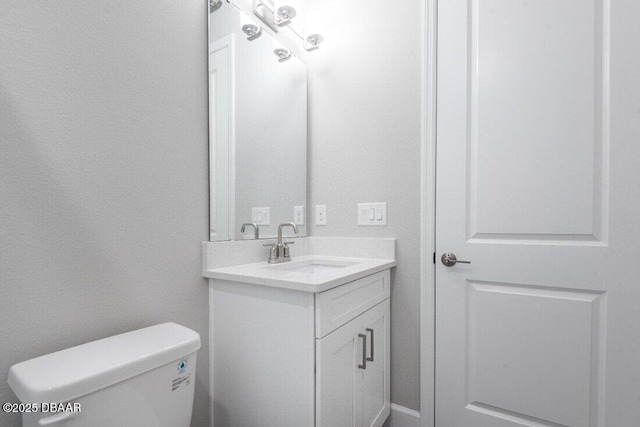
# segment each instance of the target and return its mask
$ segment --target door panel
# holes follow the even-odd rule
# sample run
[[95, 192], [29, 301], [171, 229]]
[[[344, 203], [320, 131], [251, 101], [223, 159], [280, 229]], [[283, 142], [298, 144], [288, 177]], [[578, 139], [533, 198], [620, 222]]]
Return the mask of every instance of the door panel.
[[601, 342], [598, 335], [604, 302], [603, 293], [498, 283], [474, 282], [466, 281], [467, 340], [466, 344], [468, 408], [490, 410], [501, 415], [505, 409], [540, 420], [553, 420], [558, 424], [570, 426], [589, 426], [590, 407], [597, 406], [597, 387], [591, 395], [591, 384], [598, 384], [598, 373], [600, 368]]
[[608, 32], [603, 32], [604, 6], [601, 0], [538, 0], [534, 1], [474, 0], [469, 2], [470, 19], [465, 28], [468, 38], [468, 115], [469, 237], [553, 240], [557, 239], [598, 240], [602, 237], [603, 167], [603, 151], [608, 143], [604, 127], [608, 110], [608, 79], [602, 79], [607, 60]]
[[390, 331], [390, 304], [388, 298], [386, 301], [377, 305], [363, 314], [363, 329], [368, 337], [367, 346], [367, 361], [366, 368], [363, 372], [363, 427], [381, 427], [390, 413], [390, 341], [389, 337]]
[[[640, 226], [637, 217], [640, 210], [640, 143], [640, 24], [640, 2], [599, 0], [451, 0], [438, 2], [437, 166], [436, 237], [436, 423], [437, 427], [583, 426], [612, 427], [637, 425], [640, 415], [640, 339], [636, 329], [640, 322], [640, 287], [635, 282], [640, 273]], [[445, 267], [438, 259], [446, 251], [472, 263]]]
[[338, 427], [362, 426], [362, 370], [358, 368], [362, 358], [362, 340], [359, 336], [364, 330], [362, 322], [362, 316], [360, 316], [321, 339], [316, 340], [316, 362], [318, 369], [316, 373], [316, 426]]

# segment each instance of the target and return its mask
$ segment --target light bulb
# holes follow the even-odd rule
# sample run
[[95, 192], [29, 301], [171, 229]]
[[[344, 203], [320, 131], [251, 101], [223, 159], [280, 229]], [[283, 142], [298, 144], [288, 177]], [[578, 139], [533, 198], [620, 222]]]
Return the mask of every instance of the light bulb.
[[310, 10], [305, 14], [304, 37], [304, 46], [305, 50], [310, 51], [316, 50], [323, 41], [324, 39], [322, 35], [324, 32], [324, 20], [320, 11], [316, 10]]

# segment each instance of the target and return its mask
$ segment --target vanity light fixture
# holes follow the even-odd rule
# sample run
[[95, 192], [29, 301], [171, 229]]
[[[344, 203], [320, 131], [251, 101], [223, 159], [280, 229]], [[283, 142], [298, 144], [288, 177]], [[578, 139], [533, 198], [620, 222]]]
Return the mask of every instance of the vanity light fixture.
[[210, 13], [212, 13], [219, 9], [222, 5], [222, 0], [209, 0], [209, 5]]
[[262, 33], [262, 28], [257, 25], [250, 23], [249, 23], [242, 26], [242, 31], [248, 36], [247, 40], [251, 41], [257, 39]]
[[254, 0], [253, 12], [266, 26], [274, 32], [278, 33], [280, 28], [285, 27], [289, 28], [293, 34], [301, 39], [304, 49], [310, 52], [318, 49], [324, 39], [322, 35], [322, 19], [317, 11], [309, 11], [306, 15], [304, 29], [304, 38], [299, 31], [290, 26], [292, 20], [297, 16], [297, 12], [295, 8], [289, 5], [283, 5], [276, 8], [277, 4], [272, 0]]
[[274, 48], [274, 53], [278, 59], [279, 62], [284, 62], [288, 60], [292, 57], [292, 54], [288, 49], [284, 48], [276, 48], [275, 50]]

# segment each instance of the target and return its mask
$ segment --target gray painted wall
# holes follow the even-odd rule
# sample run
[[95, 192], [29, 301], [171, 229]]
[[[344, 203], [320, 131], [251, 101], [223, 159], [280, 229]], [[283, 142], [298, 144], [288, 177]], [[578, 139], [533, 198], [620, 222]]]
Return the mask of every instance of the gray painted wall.
[[[176, 321], [197, 330], [204, 340], [199, 354], [194, 425], [207, 424], [207, 288], [200, 274], [200, 241], [207, 238], [206, 6], [200, 1], [143, 3], [122, 1], [25, 2], [14, 0], [4, 3], [0, 16], [0, 198], [0, 376], [5, 379], [10, 364], [84, 342], [165, 321]], [[392, 288], [392, 402], [419, 410], [419, 274], [420, 0], [399, 2], [326, 0], [313, 3], [328, 16], [325, 46], [305, 59], [310, 66], [310, 217], [315, 204], [328, 204], [328, 226], [310, 226], [314, 236], [398, 237], [398, 264]], [[357, 227], [356, 202], [388, 202], [388, 227]], [[0, 401], [15, 400], [4, 380], [0, 380]], [[18, 418], [1, 414], [0, 425], [17, 425]]]
[[[390, 3], [379, 0], [314, 0], [311, 7], [323, 10], [327, 27], [325, 43], [319, 51], [306, 55], [309, 72], [310, 126], [310, 204], [311, 236], [396, 237], [399, 264], [392, 278], [392, 347], [391, 402], [419, 411], [420, 393], [419, 382], [419, 248], [420, 214], [421, 14], [423, 0], [409, 0]], [[358, 202], [387, 202], [388, 223], [386, 227], [357, 226], [357, 206]], [[327, 204], [327, 226], [314, 226], [315, 204]]]
[[[7, 369], [14, 363], [81, 343], [170, 320], [200, 332], [203, 346], [199, 353], [193, 426], [208, 426], [208, 341], [207, 286], [200, 273], [201, 243], [208, 235], [206, 46], [207, 24], [206, 2], [201, 0], [141, 2], [124, 0], [100, 1], [31, 2], [8, 0], [0, 10], [0, 234], [0, 402], [17, 400], [6, 384]], [[19, 426], [19, 417], [0, 413], [0, 426]]]

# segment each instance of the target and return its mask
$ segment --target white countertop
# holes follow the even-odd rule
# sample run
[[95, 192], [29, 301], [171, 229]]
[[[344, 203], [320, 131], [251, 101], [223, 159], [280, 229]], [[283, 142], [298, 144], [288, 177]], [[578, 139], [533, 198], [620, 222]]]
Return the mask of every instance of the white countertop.
[[[203, 276], [208, 278], [239, 282], [310, 292], [322, 292], [341, 285], [390, 268], [397, 265], [397, 261], [392, 259], [377, 259], [308, 255], [292, 257], [290, 262], [275, 264], [270, 264], [265, 261], [219, 268], [203, 270]], [[310, 264], [319, 264], [317, 271], [311, 272], [300, 271], [308, 266], [313, 269]], [[291, 271], [291, 267], [300, 267], [299, 271]], [[334, 269], [330, 266], [340, 266]]]

